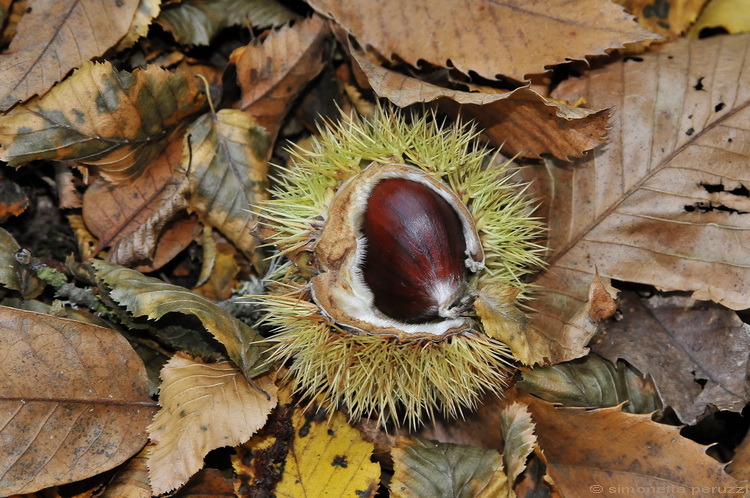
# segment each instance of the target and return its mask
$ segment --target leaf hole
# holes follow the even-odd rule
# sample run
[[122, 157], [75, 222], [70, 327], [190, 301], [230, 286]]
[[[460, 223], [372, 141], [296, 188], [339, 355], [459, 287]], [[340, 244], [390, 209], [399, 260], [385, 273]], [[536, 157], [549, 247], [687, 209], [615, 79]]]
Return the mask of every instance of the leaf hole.
[[725, 108], [726, 106], [724, 102], [719, 102], [714, 108], [715, 112], [719, 112]]
[[703, 80], [706, 78], [704, 77], [699, 77], [696, 84], [693, 88], [697, 91], [705, 91], [704, 89]]

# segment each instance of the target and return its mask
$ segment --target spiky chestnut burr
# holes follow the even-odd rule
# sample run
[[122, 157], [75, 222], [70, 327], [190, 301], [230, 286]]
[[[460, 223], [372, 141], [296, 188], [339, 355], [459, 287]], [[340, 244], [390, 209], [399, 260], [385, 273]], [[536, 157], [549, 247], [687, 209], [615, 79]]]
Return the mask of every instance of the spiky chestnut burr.
[[486, 286], [505, 288], [515, 301], [496, 306], [507, 310], [500, 326], [522, 333], [526, 317], [515, 305], [526, 298], [527, 287], [521, 277], [540, 266], [543, 248], [536, 244], [541, 228], [521, 187], [508, 179], [507, 164], [493, 165], [491, 152], [476, 145], [476, 131], [467, 125], [442, 126], [430, 115], [408, 122], [399, 112], [380, 111], [373, 119], [350, 118], [324, 129], [311, 150], [293, 149], [291, 165], [283, 170], [270, 200], [258, 206], [265, 242], [276, 246], [280, 263], [268, 278], [268, 293], [259, 299], [266, 314], [263, 322], [274, 327], [272, 359], [290, 363], [289, 374], [299, 392], [309, 398], [321, 395], [331, 408], [346, 407], [352, 419], [376, 416], [384, 426], [390, 421], [414, 427], [437, 412], [456, 417], [466, 408], [473, 409], [482, 392], [501, 393], [512, 370], [512, 357], [504, 343], [487, 335], [472, 303]]

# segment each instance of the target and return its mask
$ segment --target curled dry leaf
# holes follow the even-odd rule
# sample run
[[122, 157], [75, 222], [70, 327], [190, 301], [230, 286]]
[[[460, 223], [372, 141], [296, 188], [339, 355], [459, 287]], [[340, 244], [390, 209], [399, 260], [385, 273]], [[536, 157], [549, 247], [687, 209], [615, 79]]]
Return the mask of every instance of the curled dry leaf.
[[248, 209], [259, 201], [267, 198], [268, 174], [267, 157], [270, 145], [268, 134], [250, 115], [238, 110], [223, 109], [216, 113], [207, 113], [200, 117], [189, 127], [188, 132], [192, 146], [192, 156], [183, 153], [183, 160], [192, 159], [188, 177], [190, 189], [189, 205], [205, 223], [217, 228], [241, 250], [251, 256], [258, 241], [251, 233], [257, 217]]
[[258, 343], [263, 339], [258, 333], [223, 310], [216, 304], [184, 288], [164, 282], [158, 279], [146, 276], [134, 270], [102, 261], [95, 260], [90, 263], [95, 268], [97, 278], [107, 284], [111, 289], [110, 296], [135, 316], [146, 316], [154, 321], [171, 312], [195, 315], [213, 336], [224, 345], [230, 358], [239, 366], [249, 380], [268, 370], [263, 354], [267, 347]]
[[597, 270], [594, 280], [589, 287], [589, 306], [588, 315], [594, 322], [598, 323], [607, 318], [611, 317], [617, 311], [617, 301], [616, 296], [619, 291], [610, 285], [610, 279], [602, 279], [599, 275]]
[[645, 283], [661, 289], [692, 291], [696, 299], [710, 299], [735, 309], [750, 307], [750, 236], [750, 200], [746, 194], [750, 179], [747, 166], [748, 154], [744, 139], [750, 120], [750, 59], [736, 55], [749, 53], [750, 35], [740, 35], [695, 41], [681, 40], [634, 60], [626, 60], [592, 72], [584, 78], [565, 82], [558, 88], [559, 95], [574, 100], [582, 95], [593, 107], [616, 107], [609, 142], [576, 167], [549, 167], [548, 176], [537, 175], [540, 184], [549, 181], [543, 207], [549, 216], [548, 245], [552, 251], [547, 270], [534, 282], [545, 290], [535, 302], [534, 328], [554, 334], [572, 324], [587, 302], [588, 290], [596, 269], [604, 276], [623, 281]]
[[497, 2], [486, 0], [473, 3], [470, 8], [458, 8], [451, 0], [390, 0], [378, 2], [363, 0], [336, 2], [332, 0], [311, 0], [310, 5], [323, 15], [330, 17], [356, 37], [361, 46], [372, 46], [388, 58], [395, 56], [417, 68], [422, 60], [438, 66], [454, 67], [466, 75], [471, 71], [491, 80], [501, 75], [520, 81], [527, 75], [545, 72], [546, 67], [573, 59], [583, 59], [588, 55], [604, 54], [607, 49], [623, 47], [626, 43], [659, 37], [634, 23], [632, 16], [624, 12], [622, 7], [605, 0], [585, 0], [572, 3], [564, 0], [531, 3], [520, 0]]
[[8, 289], [19, 291], [24, 299], [32, 299], [38, 296], [44, 290], [45, 284], [33, 273], [19, 263], [15, 256], [16, 252], [20, 250], [20, 246], [10, 233], [0, 226], [0, 285]]
[[352, 56], [364, 73], [376, 94], [389, 100], [401, 108], [417, 103], [437, 101], [441, 108], [464, 119], [474, 120], [483, 131], [483, 136], [495, 146], [503, 146], [503, 151], [525, 157], [538, 158], [542, 154], [550, 154], [562, 160], [579, 157], [604, 141], [610, 111], [606, 109], [597, 111], [565, 105], [545, 98], [530, 88], [522, 87], [510, 92], [498, 93], [488, 93], [461, 91], [441, 87], [390, 70], [369, 61], [361, 50], [350, 47]]
[[536, 443], [536, 437], [534, 433], [534, 425], [527, 407], [524, 403], [514, 402], [503, 409], [500, 418], [504, 441], [503, 454], [503, 459], [510, 484], [514, 483], [516, 479], [526, 468], [526, 460], [533, 451]]
[[681, 436], [679, 427], [655, 423], [650, 416], [624, 413], [617, 407], [590, 411], [579, 408], [556, 408], [551, 404], [527, 395], [519, 399], [529, 405], [539, 446], [547, 460], [547, 471], [557, 491], [563, 496], [590, 496], [598, 490], [613, 494], [630, 492], [621, 490], [637, 488], [657, 489], [656, 495], [671, 496], [692, 493], [698, 488], [705, 488], [707, 496], [726, 496], [721, 490], [738, 486], [737, 481], [724, 471], [723, 465], [706, 454], [706, 447]]
[[283, 467], [283, 475], [274, 491], [277, 496], [287, 498], [326, 496], [355, 496], [365, 498], [374, 498], [377, 492], [380, 473], [380, 466], [370, 461], [374, 448], [373, 444], [365, 441], [356, 429], [350, 426], [345, 415], [338, 411], [330, 415], [315, 404], [305, 411], [298, 408], [292, 417], [294, 436]]
[[174, 139], [157, 158], [145, 167], [144, 172], [133, 181], [119, 185], [114, 185], [96, 177], [83, 195], [83, 215], [86, 226], [99, 240], [95, 253], [111, 246], [108, 257], [109, 261], [119, 264], [139, 264], [138, 269], [142, 271], [153, 271], [169, 261], [192, 242], [200, 230], [197, 218], [186, 216], [188, 185], [187, 178], [180, 166], [183, 150], [181, 139]]
[[0, 83], [0, 110], [5, 110], [20, 101], [25, 101], [35, 95], [42, 95], [71, 70], [92, 58], [101, 56], [126, 34], [138, 6], [139, 0], [125, 0], [104, 3], [94, 0], [59, 0], [53, 2], [29, 1], [29, 6], [16, 28], [17, 32], [6, 52], [0, 55], [0, 66], [4, 67]]
[[164, 5], [161, 13], [156, 22], [166, 30], [172, 33], [176, 41], [182, 44], [195, 45], [208, 45], [212, 38], [222, 29], [232, 25], [245, 24], [256, 27], [278, 26], [300, 17], [276, 0], [214, 0], [209, 2], [202, 0], [185, 0], [181, 2], [170, 2]]
[[0, 435], [0, 495], [27, 493], [96, 475], [118, 465], [140, 450], [146, 442], [146, 427], [155, 410], [155, 404], [148, 395], [147, 380], [142, 362], [123, 337], [110, 329], [43, 314], [0, 307], [0, 373], [4, 380], [0, 389], [0, 407], [4, 415]]
[[276, 387], [270, 374], [256, 380], [263, 392], [250, 385], [242, 372], [231, 363], [225, 361], [209, 364], [178, 353], [163, 367], [161, 375], [162, 383], [159, 401], [161, 408], [148, 428], [151, 440], [156, 444], [148, 457], [149, 477], [154, 494], [161, 494], [172, 490], [182, 485], [203, 466], [203, 459], [210, 450], [220, 447], [237, 445], [249, 439], [265, 422], [271, 409], [276, 405]]
[[230, 61], [236, 65], [237, 81], [243, 91], [239, 107], [254, 117], [258, 123], [267, 130], [273, 143], [283, 118], [302, 89], [320, 73], [324, 67], [325, 41], [329, 32], [327, 24], [322, 18], [316, 16], [272, 32], [261, 42], [255, 41], [246, 46], [237, 49], [230, 55]]
[[637, 371], [622, 362], [612, 363], [594, 354], [590, 354], [581, 359], [549, 366], [524, 370], [521, 379], [515, 384], [519, 389], [523, 389], [547, 401], [571, 407], [593, 407], [598, 408], [615, 406], [623, 404], [623, 410], [632, 413], [651, 413], [662, 408], [662, 402], [651, 379], [645, 378]]
[[735, 312], [710, 303], [696, 302], [691, 299], [678, 297], [643, 299], [631, 293], [624, 295], [620, 307], [624, 320], [606, 324], [602, 332], [592, 340], [591, 346], [594, 351], [612, 361], [622, 358], [643, 372], [653, 377], [657, 389], [665, 404], [671, 406], [682, 422], [693, 425], [711, 404], [720, 410], [741, 411], [750, 399], [750, 388], [747, 383], [750, 343], [750, 325], [742, 322]]
[[93, 167], [110, 181], [125, 182], [138, 176], [146, 165], [161, 152], [171, 131], [181, 126], [185, 118], [199, 109], [206, 100], [194, 82], [154, 66], [148, 66], [145, 70], [137, 69], [132, 72], [116, 70], [110, 62], [96, 63], [86, 62], [68, 78], [45, 95], [13, 109], [6, 116], [0, 116], [0, 159], [7, 161], [10, 166], [19, 166], [37, 159], [75, 161], [80, 165]]
[[391, 496], [399, 498], [443, 497], [466, 498], [504, 498], [515, 496], [511, 491], [507, 477], [503, 469], [503, 456], [495, 450], [432, 441], [401, 436], [397, 438], [396, 445], [391, 451], [394, 464], [394, 474], [389, 487]]

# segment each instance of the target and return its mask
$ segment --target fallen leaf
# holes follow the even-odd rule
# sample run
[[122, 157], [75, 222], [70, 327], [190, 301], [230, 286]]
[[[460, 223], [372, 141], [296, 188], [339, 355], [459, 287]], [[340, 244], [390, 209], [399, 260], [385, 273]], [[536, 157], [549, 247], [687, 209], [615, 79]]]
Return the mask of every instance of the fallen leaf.
[[397, 439], [396, 445], [391, 451], [394, 462], [394, 474], [389, 487], [391, 496], [401, 498], [413, 497], [458, 498], [499, 498], [515, 496], [510, 489], [507, 477], [503, 469], [503, 456], [495, 450], [451, 444], [401, 436]]
[[99, 474], [118, 465], [140, 450], [146, 442], [145, 429], [155, 410], [155, 404], [148, 395], [146, 375], [142, 362], [124, 338], [113, 330], [62, 318], [0, 306], [0, 355], [3, 360], [0, 366], [3, 382], [0, 388], [0, 404], [4, 415], [0, 435], [0, 495], [32, 492], [46, 487], [75, 481]]
[[24, 299], [32, 299], [40, 295], [45, 288], [45, 284], [34, 274], [18, 262], [15, 255], [21, 248], [11, 234], [0, 226], [0, 285], [8, 289], [19, 291], [21, 295]]
[[76, 214], [70, 214], [65, 217], [68, 219], [69, 226], [75, 237], [78, 249], [78, 255], [82, 260], [86, 260], [95, 256], [94, 251], [98, 244], [97, 240], [87, 228], [83, 219], [83, 216]]
[[608, 1], [586, 0], [573, 3], [557, 0], [530, 4], [519, 0], [500, 2], [483, 1], [472, 4], [471, 8], [457, 8], [451, 0], [411, 1], [390, 0], [375, 3], [361, 0], [343, 3], [330, 0], [312, 0], [309, 4], [320, 13], [333, 19], [356, 38], [361, 46], [372, 46], [387, 58], [395, 56], [417, 68], [422, 60], [441, 67], [454, 67], [466, 75], [471, 71], [492, 80], [501, 74], [521, 82], [526, 75], [546, 72], [546, 67], [573, 59], [581, 60], [590, 55], [603, 54], [607, 49], [620, 48], [626, 43], [659, 37], [634, 23], [631, 15], [625, 13], [620, 6]]
[[[189, 205], [201, 218], [203, 222], [218, 229], [241, 250], [251, 256], [257, 244], [257, 239], [250, 233], [256, 222], [256, 216], [249, 208], [268, 196], [268, 166], [267, 157], [270, 144], [267, 132], [255, 122], [251, 116], [239, 110], [224, 109], [214, 113], [207, 113], [196, 120], [188, 129], [192, 151], [188, 177], [190, 189]], [[184, 161], [188, 154], [183, 154]]]
[[536, 158], [544, 154], [550, 154], [562, 160], [578, 157], [604, 142], [610, 111], [606, 109], [598, 111], [570, 106], [544, 98], [532, 89], [524, 87], [512, 91], [499, 93], [487, 93], [463, 91], [440, 87], [390, 70], [369, 61], [363, 52], [352, 47], [349, 52], [363, 71], [376, 94], [389, 100], [399, 107], [405, 107], [417, 103], [437, 101], [443, 109], [466, 120], [471, 119], [482, 129], [483, 136], [495, 146], [502, 146], [504, 153]]
[[591, 346], [594, 351], [612, 361], [622, 358], [644, 373], [652, 377], [665, 404], [671, 406], [681, 421], [693, 425], [711, 404], [719, 409], [740, 412], [750, 399], [750, 391], [746, 379], [749, 364], [748, 351], [750, 347], [750, 325], [743, 323], [735, 312], [710, 303], [675, 297], [666, 299], [657, 298], [642, 299], [631, 293], [626, 293], [620, 306], [623, 316], [621, 321], [606, 324], [602, 332], [592, 340]]
[[533, 451], [536, 444], [536, 437], [534, 433], [534, 425], [528, 407], [522, 403], [514, 402], [505, 407], [501, 414], [501, 424], [504, 441], [503, 454], [503, 459], [509, 482], [511, 486], [526, 467], [526, 461]]
[[155, 66], [148, 66], [145, 70], [137, 69], [132, 72], [116, 70], [110, 62], [96, 63], [88, 62], [43, 97], [34, 99], [13, 109], [6, 116], [0, 116], [0, 159], [7, 161], [10, 166], [19, 166], [38, 159], [76, 161], [79, 165], [92, 167], [109, 181], [126, 182], [138, 176], [144, 167], [162, 151], [171, 132], [183, 125], [184, 119], [202, 106], [206, 99], [194, 82]]
[[706, 454], [706, 447], [680, 436], [680, 427], [658, 424], [648, 415], [624, 413], [617, 407], [589, 411], [581, 408], [557, 408], [546, 402], [527, 395], [520, 399], [530, 406], [539, 446], [546, 456], [548, 473], [561, 496], [590, 496], [602, 494], [641, 495], [633, 489], [653, 489], [656, 496], [672, 496], [700, 492], [710, 496], [726, 496], [721, 490], [737, 486], [737, 482], [723, 470], [723, 465]]
[[645, 26], [650, 30], [663, 35], [675, 38], [685, 32], [693, 23], [709, 0], [671, 0], [665, 1], [643, 0], [616, 0], [619, 4], [624, 6], [626, 10], [636, 16], [639, 23]]
[[237, 496], [234, 492], [233, 478], [231, 472], [227, 473], [214, 468], [205, 468], [196, 474], [178, 491], [173, 496], [176, 498], [217, 498], [222, 497], [233, 498]]
[[268, 346], [260, 343], [262, 337], [254, 330], [227, 313], [216, 304], [184, 288], [164, 282], [158, 279], [144, 276], [137, 271], [95, 259], [91, 264], [96, 269], [96, 276], [111, 288], [110, 296], [135, 316], [145, 316], [152, 320], [156, 320], [168, 313], [175, 312], [196, 316], [213, 336], [224, 345], [230, 358], [237, 364], [249, 379], [266, 372], [270, 368], [266, 363], [264, 353]]
[[750, 267], [748, 263], [750, 219], [750, 203], [745, 185], [750, 185], [743, 134], [749, 117], [750, 79], [743, 77], [749, 68], [737, 54], [745, 53], [750, 42], [748, 34], [695, 41], [681, 40], [639, 58], [626, 60], [560, 85], [557, 95], [574, 100], [582, 95], [594, 108], [616, 106], [609, 143], [593, 152], [590, 158], [573, 167], [548, 167], [546, 174], [537, 174], [539, 184], [549, 181], [540, 215], [548, 214], [549, 266], [534, 283], [544, 290], [534, 302], [534, 328], [555, 336], [586, 306], [589, 285], [597, 269], [601, 275], [622, 281], [650, 284], [660, 289], [692, 291], [696, 299], [711, 299], [735, 310], [750, 307]]
[[101, 56], [124, 36], [136, 11], [138, 0], [125, 0], [104, 3], [94, 0], [60, 0], [52, 2], [30, 0], [27, 8], [17, 27], [17, 32], [8, 48], [0, 57], [0, 64], [4, 69], [0, 78], [0, 110], [4, 110], [35, 95], [42, 95], [65, 76], [69, 71], [83, 64], [90, 59]]
[[63, 164], [56, 162], [54, 179], [57, 190], [58, 202], [59, 209], [77, 209], [82, 207], [82, 203], [81, 196], [77, 189], [76, 185], [78, 181], [71, 170]]
[[242, 372], [229, 362], [206, 363], [178, 353], [162, 369], [161, 377], [163, 381], [159, 401], [161, 408], [148, 428], [150, 438], [156, 444], [148, 458], [149, 476], [153, 492], [158, 495], [172, 490], [182, 485], [194, 474], [203, 467], [204, 456], [211, 450], [220, 447], [237, 445], [249, 439], [265, 422], [271, 409], [276, 405], [276, 388], [273, 382], [273, 374], [256, 379], [263, 392], [250, 385]]
[[154, 445], [148, 444], [141, 452], [129, 460], [126, 464], [122, 466], [106, 485], [102, 493], [97, 495], [97, 497], [104, 498], [151, 498], [152, 494], [148, 476], [147, 457]]
[[598, 408], [615, 406], [623, 404], [623, 411], [634, 413], [651, 413], [662, 408], [662, 402], [651, 379], [644, 378], [642, 374], [622, 362], [612, 363], [596, 355], [590, 354], [581, 359], [549, 366], [524, 370], [516, 385], [519, 389], [523, 389], [547, 401], [570, 407], [593, 407]]
[[214, 0], [210, 2], [198, 0], [185, 0], [181, 2], [171, 2], [164, 5], [156, 23], [172, 34], [177, 42], [190, 45], [208, 45], [212, 38], [222, 29], [231, 25], [248, 24], [254, 27], [278, 26], [300, 17], [276, 0], [247, 0], [239, 2], [235, 0]]
[[721, 29], [730, 34], [745, 33], [750, 31], [750, 13], [747, 0], [713, 0], [706, 5], [704, 9], [700, 12], [700, 16], [690, 29], [688, 33], [688, 37], [699, 38], [704, 30]]
[[611, 286], [611, 279], [602, 279], [599, 275], [597, 270], [594, 280], [589, 288], [589, 308], [588, 315], [594, 322], [598, 323], [607, 318], [611, 317], [617, 311], [617, 301], [616, 296], [619, 291]]
[[344, 414], [337, 411], [330, 416], [314, 404], [309, 410], [297, 409], [292, 418], [295, 434], [284, 465], [283, 476], [275, 490], [276, 496], [288, 498], [327, 496], [337, 497], [354, 496], [365, 498], [373, 498], [377, 492], [380, 470], [378, 465], [369, 461], [374, 449], [372, 444], [363, 440], [358, 431], [349, 425]]
[[525, 332], [528, 319], [524, 313], [515, 304], [520, 289], [506, 285], [491, 284], [481, 287], [477, 292], [477, 298], [474, 304], [478, 316], [481, 320], [484, 331], [487, 335], [504, 343], [509, 347], [513, 357], [524, 365], [531, 365], [537, 362], [543, 362], [544, 358], [536, 355], [532, 350]]
[[[237, 260], [238, 255], [236, 249], [226, 242], [213, 243], [213, 257], [205, 279], [201, 284], [193, 289], [193, 291], [213, 301], [223, 301], [230, 298], [237, 283], [237, 277], [240, 271], [240, 267]], [[206, 260], [206, 238], [204, 238], [204, 265], [203, 269], [208, 268], [205, 266]], [[207, 238], [212, 240], [210, 234]]]
[[242, 90], [242, 96], [238, 107], [255, 118], [268, 132], [273, 144], [283, 118], [289, 110], [295, 98], [323, 69], [325, 56], [325, 41], [329, 33], [326, 22], [321, 18], [316, 16], [272, 32], [261, 42], [255, 41], [246, 46], [237, 49], [230, 55], [230, 61], [236, 65], [237, 81]]
[[728, 472], [738, 480], [746, 482], [750, 480], [750, 435], [746, 434], [742, 441], [737, 447], [731, 463], [728, 466]]
[[161, 7], [161, 0], [140, 0], [135, 15], [132, 20], [127, 34], [121, 39], [116, 48], [117, 53], [131, 47], [141, 38], [146, 36], [153, 21], [159, 14]]
[[29, 204], [29, 200], [26, 194], [17, 183], [7, 178], [0, 174], [0, 223], [4, 223], [12, 217], [19, 216], [25, 212]]

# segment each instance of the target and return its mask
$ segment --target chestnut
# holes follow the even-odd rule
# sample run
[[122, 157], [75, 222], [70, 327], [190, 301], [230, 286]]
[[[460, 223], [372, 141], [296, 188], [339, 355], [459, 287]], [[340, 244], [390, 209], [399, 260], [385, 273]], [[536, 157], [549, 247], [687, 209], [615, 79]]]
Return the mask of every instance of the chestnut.
[[374, 305], [387, 316], [406, 323], [421, 323], [436, 320], [447, 314], [446, 310], [461, 297], [467, 277], [467, 269], [463, 262], [466, 248], [462, 224], [456, 211], [447, 201], [426, 185], [411, 180], [394, 178], [381, 181], [372, 190], [368, 199], [362, 226], [365, 243], [364, 260], [361, 266], [363, 277], [374, 297]]

